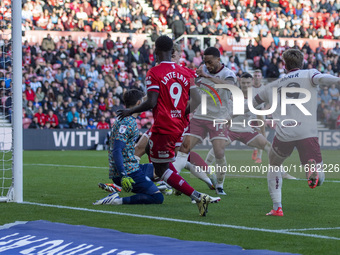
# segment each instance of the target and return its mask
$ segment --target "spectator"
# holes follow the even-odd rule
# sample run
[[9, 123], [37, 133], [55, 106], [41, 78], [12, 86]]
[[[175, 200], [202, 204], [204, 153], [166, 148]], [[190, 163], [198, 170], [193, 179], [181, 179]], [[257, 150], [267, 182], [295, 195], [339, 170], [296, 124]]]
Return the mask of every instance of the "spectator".
[[33, 117], [33, 119], [28, 128], [31, 129], [42, 129], [41, 125], [39, 124], [38, 119], [37, 117]]
[[42, 127], [44, 127], [46, 122], [47, 116], [43, 113], [43, 109], [44, 108], [40, 107], [39, 106], [38, 111], [39, 112], [35, 113], [34, 118], [35, 116], [38, 120], [39, 125]]
[[203, 60], [200, 52], [196, 52], [195, 57], [193, 59], [193, 63], [196, 68], [198, 68], [201, 64]]
[[107, 38], [105, 39], [103, 43], [103, 47], [106, 52], [108, 52], [112, 49], [114, 48], [114, 43], [112, 39], [111, 40], [111, 36], [108, 32], [107, 34]]
[[69, 124], [69, 128], [72, 129], [83, 129], [83, 126], [78, 122], [78, 118], [77, 117], [73, 117], [71, 122]]
[[268, 66], [267, 75], [268, 78], [278, 78], [280, 75], [279, 69], [277, 64], [277, 60], [276, 58], [272, 58], [270, 65]]
[[86, 128], [88, 126], [88, 122], [84, 112], [83, 111], [80, 115], [79, 122], [80, 126], [81, 124], [83, 128]]
[[105, 121], [105, 117], [103, 116], [101, 116], [100, 121], [98, 123], [96, 128], [99, 129], [109, 129], [110, 127], [108, 123], [106, 122]]
[[34, 76], [33, 75], [32, 80], [29, 84], [30, 84], [30, 86], [34, 92], [37, 92], [37, 89], [42, 87], [41, 82], [37, 80], [37, 78], [38, 77]]
[[115, 99], [115, 103], [113, 107], [112, 108], [112, 115], [113, 117], [117, 117], [117, 111], [125, 108], [124, 107], [120, 102], [120, 100], [121, 99], [117, 98]]
[[69, 124], [75, 119], [73, 118], [77, 118], [77, 121], [76, 121], [78, 124], [79, 114], [76, 110], [76, 108], [77, 107], [73, 106], [71, 108], [71, 112], [70, 110], [67, 114], [67, 120]]
[[262, 71], [263, 77], [266, 78], [267, 76], [267, 71], [271, 62], [269, 56], [268, 57], [268, 52], [264, 52], [264, 54], [260, 59], [260, 67]]
[[94, 124], [94, 120], [91, 118], [89, 118], [87, 127], [85, 128], [88, 129], [96, 129], [96, 126]]
[[332, 100], [336, 102], [339, 101], [339, 96], [340, 96], [338, 88], [337, 89], [335, 84], [332, 84], [330, 88], [329, 89], [329, 95], [331, 96]]
[[35, 97], [35, 93], [32, 89], [30, 85], [31, 84], [26, 84], [26, 88], [25, 93], [27, 101], [31, 101], [33, 102]]
[[65, 114], [64, 113], [64, 107], [59, 105], [58, 110], [56, 114], [59, 122], [59, 127], [62, 128], [68, 128], [69, 126], [67, 118]]
[[340, 113], [340, 105], [336, 105], [334, 109], [331, 110], [330, 115], [329, 121], [330, 125], [330, 129], [336, 129], [337, 127], [337, 120], [339, 119]]
[[59, 123], [57, 115], [55, 114], [54, 113], [52, 109], [51, 108], [48, 112], [47, 119], [46, 117], [46, 122], [50, 123], [50, 129], [58, 129], [59, 127]]
[[255, 47], [252, 43], [252, 40], [249, 40], [249, 42], [246, 48], [246, 59], [253, 59], [254, 55]]
[[47, 37], [43, 39], [42, 44], [42, 50], [46, 51], [51, 50], [51, 51], [55, 50], [55, 44], [50, 34], [47, 34]]
[[328, 87], [325, 87], [323, 90], [323, 94], [322, 92], [320, 99], [321, 97], [321, 101], [324, 101], [326, 105], [330, 105], [330, 104], [332, 100], [332, 98], [330, 94], [329, 93]]

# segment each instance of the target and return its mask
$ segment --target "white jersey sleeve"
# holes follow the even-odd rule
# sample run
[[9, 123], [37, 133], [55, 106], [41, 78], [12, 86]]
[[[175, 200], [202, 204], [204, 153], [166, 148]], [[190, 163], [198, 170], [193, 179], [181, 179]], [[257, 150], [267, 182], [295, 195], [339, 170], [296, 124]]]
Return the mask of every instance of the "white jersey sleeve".
[[311, 69], [311, 74], [310, 72], [311, 77], [312, 85], [316, 86], [319, 85], [325, 85], [330, 86], [333, 84], [340, 84], [340, 78], [332, 75], [326, 74], [322, 74], [316, 70], [315, 69]]
[[[273, 104], [273, 88], [277, 88], [277, 101], [276, 110], [272, 113], [273, 120], [276, 124], [276, 135], [279, 140], [284, 141], [294, 141], [312, 137], [318, 137], [316, 113], [317, 107], [317, 89], [316, 84], [320, 81], [316, 77], [320, 75], [314, 68], [309, 70], [298, 70], [288, 73], [283, 77], [267, 85], [265, 90], [260, 91], [255, 97], [254, 101], [258, 104], [264, 102], [268, 103], [270, 107], [275, 107]], [[306, 93], [300, 93], [294, 92], [285, 94], [286, 99], [304, 99], [308, 90], [311, 95], [310, 100], [302, 105], [310, 114], [306, 114], [295, 104], [290, 104], [284, 105], [281, 96], [285, 96], [281, 94], [282, 88], [301, 88], [306, 90]], [[286, 115], [282, 115], [282, 107], [285, 107]]]

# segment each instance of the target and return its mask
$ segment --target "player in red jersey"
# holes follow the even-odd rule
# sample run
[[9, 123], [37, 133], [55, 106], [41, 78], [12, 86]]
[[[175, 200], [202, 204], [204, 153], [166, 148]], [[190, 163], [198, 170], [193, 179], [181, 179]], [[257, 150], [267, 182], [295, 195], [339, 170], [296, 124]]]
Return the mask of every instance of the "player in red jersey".
[[[195, 190], [181, 177], [170, 163], [175, 160], [175, 144], [182, 134], [187, 123], [185, 120], [187, 114], [198, 106], [200, 99], [199, 94], [195, 87], [191, 85], [192, 75], [180, 66], [171, 61], [173, 42], [168, 36], [160, 36], [156, 41], [156, 46], [155, 53], [159, 64], [148, 71], [146, 79], [147, 91], [147, 100], [140, 105], [131, 109], [122, 110], [118, 111], [118, 118], [121, 119], [134, 113], [142, 112], [153, 109], [154, 123], [151, 130], [152, 134], [149, 140], [150, 153], [150, 157], [155, 169], [155, 173], [171, 186], [194, 199], [197, 203], [199, 210], [201, 216], [205, 217], [210, 200], [208, 195], [199, 193]], [[189, 102], [189, 89], [191, 98]]]
[[[197, 170], [197, 166], [199, 170], [202, 166], [203, 169], [208, 169], [208, 165], [205, 162], [200, 156], [200, 155], [192, 151], [185, 166], [185, 168], [191, 172], [195, 177], [200, 179], [208, 185], [210, 189], [215, 189], [212, 180], [207, 175], [204, 171]], [[150, 137], [152, 133], [150, 128], [142, 136], [139, 140], [135, 147], [135, 156], [138, 161], [146, 153], [145, 149], [148, 143]], [[179, 64], [181, 56], [181, 50], [180, 46], [175, 42], [173, 46], [173, 51], [171, 60], [177, 64]], [[175, 155], [180, 147], [183, 140], [183, 133], [175, 145]], [[191, 73], [194, 77], [198, 77], [197, 76], [196, 72], [188, 68], [182, 67]], [[189, 120], [187, 117], [187, 125], [189, 124]], [[162, 181], [157, 183], [160, 184], [164, 182]], [[165, 185], [163, 184], [162, 188]], [[180, 173], [180, 171], [177, 172]]]

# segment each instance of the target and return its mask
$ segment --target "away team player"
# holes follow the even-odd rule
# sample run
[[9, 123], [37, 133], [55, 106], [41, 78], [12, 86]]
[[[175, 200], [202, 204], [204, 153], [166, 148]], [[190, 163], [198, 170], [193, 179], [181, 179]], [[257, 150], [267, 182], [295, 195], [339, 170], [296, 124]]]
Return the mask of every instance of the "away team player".
[[[225, 156], [225, 148], [228, 141], [228, 137], [226, 125], [219, 125], [214, 128], [213, 119], [225, 119], [229, 116], [228, 103], [230, 96], [229, 91], [225, 89], [216, 89], [216, 90], [222, 101], [222, 106], [219, 102], [216, 106], [214, 102], [208, 95], [207, 100], [207, 114], [203, 114], [200, 107], [195, 111], [193, 117], [190, 122], [189, 129], [185, 134], [184, 139], [177, 156], [174, 165], [177, 170], [184, 168], [190, 151], [194, 146], [205, 139], [208, 134], [212, 143], [216, 159], [216, 164], [220, 167], [227, 167], [227, 164]], [[213, 47], [209, 47], [204, 52], [203, 60], [204, 64], [196, 71], [198, 76], [201, 78], [201, 81], [205, 79], [206, 83], [209, 82], [210, 86], [214, 89], [215, 84], [235, 84], [236, 78], [235, 73], [222, 64], [220, 58], [220, 53], [218, 49]], [[225, 174], [222, 170], [216, 173], [217, 178], [216, 193], [220, 195], [227, 195], [224, 191], [223, 186]], [[203, 84], [201, 86], [209, 90], [211, 89]]]
[[[291, 127], [286, 127], [290, 124], [286, 122], [284, 127], [279, 120], [277, 123], [275, 135], [269, 157], [270, 165], [276, 167], [268, 171], [267, 175], [269, 192], [273, 203], [273, 209], [266, 215], [283, 216], [281, 200], [282, 178], [279, 168], [286, 158], [290, 156], [295, 147], [297, 148], [301, 163], [305, 168], [309, 187], [314, 188], [321, 185], [325, 179], [325, 175], [322, 168], [323, 163], [318, 139], [317, 118], [316, 114], [317, 106], [317, 86], [320, 84], [325, 85], [340, 84], [340, 78], [327, 74], [322, 74], [315, 69], [301, 70], [303, 63], [303, 53], [296, 49], [288, 49], [283, 54], [283, 58], [286, 67], [287, 73], [284, 77], [273, 82], [267, 85], [265, 89], [255, 96], [253, 104], [256, 106], [265, 102], [271, 105], [273, 101], [272, 88], [278, 88], [279, 94], [279, 98], [276, 111], [272, 114], [274, 119], [289, 119], [296, 120], [296, 122], [292, 121]], [[286, 115], [282, 117], [281, 112], [280, 92], [284, 88], [303, 88], [311, 93], [311, 99], [302, 105], [309, 111], [310, 115], [305, 114], [294, 104], [286, 104]], [[287, 93], [286, 98], [291, 99], [301, 99], [307, 96], [303, 93]]]
[[[268, 156], [271, 148], [271, 143], [267, 140], [263, 134], [258, 132], [257, 130], [247, 124], [253, 119], [253, 114], [249, 111], [242, 115], [237, 115], [232, 118], [232, 123], [229, 127], [228, 135], [230, 139], [228, 145], [232, 142], [236, 140], [242, 142], [248, 146], [256, 148], [260, 151], [265, 150]], [[248, 88], [252, 88], [254, 80], [251, 74], [247, 73], [243, 73], [240, 78], [240, 87], [244, 95], [245, 99], [245, 105], [247, 102], [248, 92]], [[206, 163], [210, 166], [215, 159], [213, 149], [208, 152]], [[283, 171], [282, 172], [283, 178], [292, 179], [296, 179], [296, 178]], [[230, 104], [229, 108], [232, 109], [232, 103], [230, 100], [229, 104]]]

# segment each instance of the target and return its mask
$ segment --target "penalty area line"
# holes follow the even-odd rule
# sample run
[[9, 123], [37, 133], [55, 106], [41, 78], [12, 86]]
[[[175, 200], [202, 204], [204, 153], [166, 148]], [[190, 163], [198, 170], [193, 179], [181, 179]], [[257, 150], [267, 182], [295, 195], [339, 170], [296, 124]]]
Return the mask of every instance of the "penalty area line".
[[161, 217], [145, 215], [118, 212], [101, 210], [97, 210], [86, 208], [74, 207], [58, 205], [46, 204], [31, 202], [26, 201], [21, 203], [22, 204], [32, 205], [46, 207], [56, 208], [61, 209], [74, 210], [88, 212], [108, 214], [122, 216], [141, 218], [155, 220], [173, 222], [191, 224], [216, 227], [236, 229], [240, 230], [255, 231], [271, 233], [290, 235], [297, 236], [309, 237], [321, 239], [340, 240], [340, 238], [328, 236], [312, 234], [299, 233], [286, 231], [282, 230], [277, 230], [257, 228], [225, 224], [221, 224], [205, 222], [197, 221], [186, 220], [173, 218]]
[[286, 232], [295, 231], [311, 231], [326, 230], [340, 230], [340, 227], [331, 227], [327, 228], [312, 228], [296, 229], [282, 229], [282, 231], [288, 231]]

